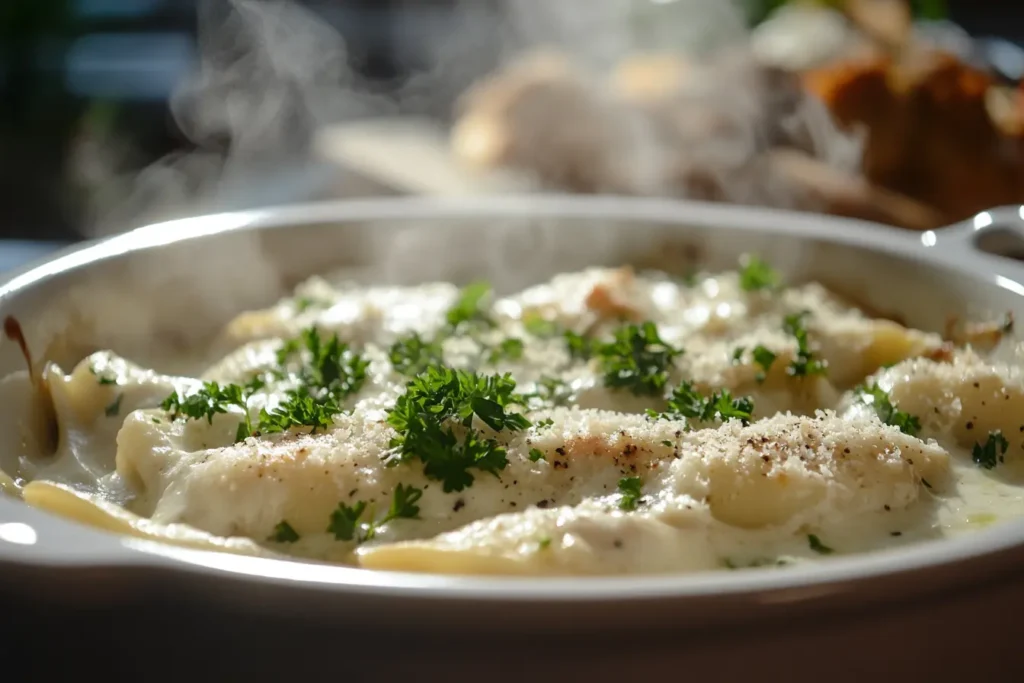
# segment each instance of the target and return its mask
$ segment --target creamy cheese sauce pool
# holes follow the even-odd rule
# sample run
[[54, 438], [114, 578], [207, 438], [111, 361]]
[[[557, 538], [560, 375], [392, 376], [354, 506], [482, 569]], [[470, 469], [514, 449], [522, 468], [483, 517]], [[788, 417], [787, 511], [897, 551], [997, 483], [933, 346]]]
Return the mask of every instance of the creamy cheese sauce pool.
[[769, 267], [753, 259], [738, 271], [679, 281], [662, 274], [603, 268], [565, 274], [515, 295], [494, 299], [487, 287], [435, 283], [413, 288], [363, 287], [314, 277], [272, 308], [245, 313], [228, 323], [212, 348], [220, 360], [190, 377], [164, 375], [103, 351], [67, 369], [48, 364], [42, 375], [60, 428], [57, 453], [43, 454], [28, 373], [15, 373], [0, 384], [7, 406], [4, 448], [20, 454], [19, 465], [0, 484], [29, 503], [115, 531], [233, 552], [296, 556], [391, 570], [541, 575], [681, 572], [798, 563], [958, 534], [1024, 515], [1024, 386], [1018, 366], [995, 361], [989, 352], [868, 315], [814, 283], [783, 288]]

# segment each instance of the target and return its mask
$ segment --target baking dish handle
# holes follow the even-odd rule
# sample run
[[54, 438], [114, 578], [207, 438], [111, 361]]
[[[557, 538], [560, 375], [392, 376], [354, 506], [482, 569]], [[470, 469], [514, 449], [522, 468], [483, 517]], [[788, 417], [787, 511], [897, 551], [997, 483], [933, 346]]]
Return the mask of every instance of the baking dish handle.
[[1016, 281], [1024, 294], [1024, 205], [1014, 205], [995, 208], [981, 212], [970, 218], [951, 226], [921, 233], [920, 237], [922, 245], [932, 253], [949, 261], [962, 263], [966, 261], [974, 262], [986, 271]]

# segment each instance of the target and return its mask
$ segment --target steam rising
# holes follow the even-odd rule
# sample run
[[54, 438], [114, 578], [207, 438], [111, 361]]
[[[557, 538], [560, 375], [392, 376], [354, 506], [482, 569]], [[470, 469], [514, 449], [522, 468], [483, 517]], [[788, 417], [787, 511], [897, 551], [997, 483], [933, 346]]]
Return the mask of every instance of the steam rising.
[[[682, 95], [684, 105], [710, 113], [717, 121], [709, 128], [703, 115], [667, 125], [623, 107], [606, 106], [601, 124], [614, 144], [602, 153], [609, 181], [596, 190], [640, 194], [680, 194], [679, 178], [702, 174], [726, 189], [722, 200], [789, 207], [794, 203], [792, 187], [780, 182], [770, 164], [751, 162], [765, 148], [772, 130], [787, 130], [819, 159], [844, 170], [855, 167], [860, 148], [835, 130], [826, 113], [811, 103], [778, 102], [775, 83], [766, 80], [747, 55], [743, 15], [734, 3], [721, 0], [460, 0], [454, 19], [433, 26], [417, 3], [407, 3], [398, 15], [394, 36], [398, 56], [413, 72], [398, 89], [385, 96], [369, 87], [351, 69], [346, 41], [333, 26], [293, 1], [209, 0], [199, 3], [199, 56], [192, 71], [173, 95], [170, 108], [177, 126], [193, 147], [139, 170], [124, 170], [126, 160], [111, 141], [88, 136], [78, 150], [79, 177], [89, 193], [93, 219], [88, 228], [90, 236], [116, 232], [144, 223], [219, 210], [245, 208], [336, 195], [343, 187], [339, 169], [318, 160], [312, 145], [320, 128], [336, 122], [412, 113], [448, 119], [460, 95], [473, 83], [538, 46], [555, 46], [593, 83], [603, 78], [625, 57], [642, 51], [675, 50], [702, 58], [709, 64], [704, 77]], [[536, 120], [538, 144], [546, 145], [543, 134], [559, 128]], [[594, 108], [606, 105], [600, 92]]]
[[305, 8], [290, 2], [260, 2], [253, 0], [229, 0], [225, 2], [201, 2], [198, 20], [199, 57], [192, 71], [173, 95], [169, 105], [176, 124], [194, 148], [163, 159], [135, 174], [114, 171], [113, 148], [93, 145], [87, 160], [100, 186], [93, 205], [92, 235], [116, 232], [140, 223], [217, 210], [245, 208], [290, 200], [327, 186], [333, 179], [332, 170], [311, 162], [309, 144], [318, 127], [339, 120], [392, 113], [395, 102], [370, 93], [349, 68], [345, 41], [335, 29]]

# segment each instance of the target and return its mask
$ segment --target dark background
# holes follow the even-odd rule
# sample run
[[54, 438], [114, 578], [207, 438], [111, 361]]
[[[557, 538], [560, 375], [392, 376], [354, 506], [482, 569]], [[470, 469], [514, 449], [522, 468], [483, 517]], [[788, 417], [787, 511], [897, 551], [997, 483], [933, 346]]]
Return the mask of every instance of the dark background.
[[[85, 121], [101, 120], [134, 155], [138, 167], [190, 145], [174, 125], [167, 106], [168, 94], [188, 67], [195, 48], [198, 0], [0, 0], [0, 238], [67, 241], [82, 234], [82, 199], [68, 183], [68, 152]], [[304, 2], [341, 32], [349, 46], [351, 66], [370, 88], [386, 92], [401, 83], [408, 65], [395, 57], [410, 54], [408, 34], [396, 30], [396, 16], [413, 11], [434, 25], [443, 25], [452, 3], [439, 0], [404, 1], [400, 0], [312, 0]], [[953, 0], [947, 3], [948, 17], [976, 36], [999, 36], [1024, 43], [1024, 2]]]

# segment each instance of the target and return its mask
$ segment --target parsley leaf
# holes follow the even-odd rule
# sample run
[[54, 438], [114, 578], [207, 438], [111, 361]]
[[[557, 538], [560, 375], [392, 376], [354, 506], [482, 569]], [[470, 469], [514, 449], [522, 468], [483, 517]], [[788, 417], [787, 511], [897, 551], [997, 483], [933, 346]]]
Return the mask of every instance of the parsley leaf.
[[440, 365], [443, 361], [442, 345], [437, 341], [424, 341], [416, 332], [397, 340], [389, 349], [389, 360], [396, 371], [407, 376], [414, 376], [423, 372], [431, 365]]
[[763, 382], [777, 357], [777, 355], [762, 345], [759, 345], [754, 348], [752, 353], [755, 364], [761, 367], [762, 371], [756, 376], [757, 382]]
[[195, 420], [206, 419], [211, 425], [214, 415], [227, 412], [228, 407], [233, 406], [242, 408], [244, 421], [239, 426], [235, 440], [241, 440], [252, 434], [252, 425], [247, 406], [247, 396], [243, 387], [234, 384], [220, 385], [216, 381], [204, 382], [201, 389], [183, 398], [175, 391], [162, 402], [161, 409], [171, 413], [173, 420], [180, 416]]
[[97, 380], [100, 385], [114, 385], [118, 383], [116, 377], [108, 375], [107, 374], [98, 372], [94, 366], [90, 365], [89, 368], [90, 373], [97, 377]]
[[522, 395], [521, 399], [528, 400], [534, 399], [542, 406], [563, 406], [568, 404], [573, 394], [571, 386], [566, 382], [558, 378], [550, 376], [543, 376], [536, 383], [536, 389], [532, 392]]
[[819, 537], [813, 534], [809, 534], [807, 537], [810, 549], [820, 554], [832, 554], [835, 550], [823, 544]]
[[529, 451], [529, 460], [532, 462], [536, 462], [544, 459], [544, 455], [540, 450], [532, 447]]
[[286, 342], [278, 352], [277, 357], [278, 363], [283, 366], [304, 350], [309, 353], [309, 360], [303, 363], [297, 376], [301, 384], [306, 386], [310, 394], [323, 392], [331, 395], [338, 401], [358, 392], [365, 382], [369, 362], [359, 354], [351, 352], [347, 344], [340, 341], [339, 337], [335, 334], [325, 340], [314, 326], [302, 331], [299, 337]]
[[406, 427], [408, 419], [429, 417], [436, 422], [453, 419], [468, 427], [472, 424], [474, 414], [495, 431], [506, 429], [515, 431], [529, 427], [531, 423], [522, 415], [506, 411], [507, 407], [519, 400], [515, 393], [516, 383], [510, 374], [485, 376], [464, 370], [454, 370], [446, 367], [434, 366], [409, 381], [405, 394], [399, 397], [395, 407], [389, 413], [388, 422], [400, 432]]
[[588, 337], [576, 333], [570, 330], [566, 330], [563, 334], [570, 357], [576, 360], [588, 360], [594, 355], [599, 344]]
[[914, 437], [919, 433], [921, 426], [918, 417], [897, 409], [890, 399], [888, 394], [875, 383], [871, 385], [858, 387], [857, 391], [861, 394], [866, 403], [871, 404], [880, 420], [889, 425], [897, 427], [904, 433]]
[[478, 324], [489, 326], [493, 324], [484, 307], [485, 300], [491, 292], [491, 287], [489, 283], [481, 281], [469, 285], [461, 290], [458, 300], [446, 313], [446, 319], [449, 326], [454, 330], [467, 325]]
[[532, 425], [524, 416], [507, 410], [508, 406], [519, 400], [514, 392], [516, 384], [510, 375], [481, 376], [471, 372], [443, 367], [432, 367], [408, 382], [406, 390], [388, 412], [387, 423], [399, 433], [390, 443], [398, 455], [397, 463], [418, 459], [423, 463], [426, 476], [443, 482], [444, 492], [459, 491], [470, 485], [475, 478], [468, 470], [472, 468], [496, 474], [507, 466], [506, 451], [493, 440], [483, 438], [474, 429], [468, 429], [460, 441], [453, 430], [452, 422], [471, 428], [474, 415], [496, 431], [519, 431]]
[[359, 542], [364, 542], [375, 537], [378, 530], [387, 523], [397, 519], [418, 519], [420, 509], [416, 504], [423, 495], [423, 490], [414, 487], [398, 484], [394, 490], [392, 500], [388, 512], [382, 519], [364, 524], [365, 528]]
[[394, 490], [388, 512], [379, 520], [360, 521], [368, 507], [365, 501], [358, 502], [351, 506], [340, 503], [331, 514], [327, 531], [334, 534], [336, 540], [365, 542], [374, 538], [381, 527], [395, 519], [418, 519], [420, 510], [416, 504], [423, 495], [423, 491], [415, 487], [398, 484]]
[[616, 331], [614, 341], [599, 345], [597, 351], [600, 368], [604, 375], [604, 385], [612, 388], [624, 388], [637, 395], [660, 395], [666, 386], [672, 363], [682, 352], [666, 344], [660, 337], [655, 323], [645, 322], [641, 326], [627, 325]]
[[1007, 439], [1003, 435], [1000, 430], [990, 431], [986, 441], [983, 445], [977, 442], [972, 449], [972, 459], [974, 463], [985, 469], [993, 469], [997, 464], [1005, 461], [1004, 458], [1009, 446]]
[[749, 292], [768, 289], [773, 289], [778, 286], [780, 279], [779, 274], [772, 267], [755, 255], [746, 255], [741, 258], [740, 285], [743, 290]]
[[229, 384], [222, 386], [216, 382], [205, 382], [200, 390], [182, 398], [175, 391], [160, 406], [175, 418], [182, 415], [190, 419], [206, 419], [211, 424], [215, 414], [226, 413], [230, 406], [241, 408], [244, 419], [236, 431], [236, 442], [255, 434], [283, 432], [292, 427], [327, 428], [332, 424], [334, 415], [344, 412], [340, 401], [359, 391], [365, 382], [369, 362], [359, 354], [353, 353], [336, 335], [323, 339], [314, 326], [303, 331], [299, 337], [286, 341], [277, 352], [277, 360], [283, 369], [273, 374], [279, 378], [287, 376], [283, 367], [297, 356], [308, 354], [297, 374], [300, 385], [286, 394], [286, 399], [271, 411], [261, 410], [258, 424], [254, 427], [248, 411], [248, 398], [266, 385], [266, 376], [257, 374], [244, 386]]
[[333, 534], [336, 540], [350, 541], [355, 539], [359, 520], [366, 508], [366, 504], [363, 500], [352, 506], [348, 506], [341, 502], [331, 514], [327, 531]]
[[526, 332], [533, 336], [544, 339], [556, 337], [559, 333], [558, 324], [543, 317], [543, 315], [536, 311], [528, 311], [523, 314], [522, 321]]
[[410, 519], [414, 519], [418, 518], [420, 509], [415, 503], [419, 501], [423, 494], [423, 490], [410, 486], [404, 486], [399, 483], [394, 492], [392, 502], [388, 513], [384, 519], [385, 522], [401, 518]]
[[268, 540], [279, 543], [293, 543], [299, 540], [300, 536], [287, 521], [283, 520], [276, 525], [272, 534]]
[[784, 330], [795, 337], [797, 344], [797, 353], [795, 357], [787, 368], [787, 375], [798, 377], [804, 377], [814, 375], [822, 375], [826, 373], [827, 364], [824, 360], [814, 359], [809, 347], [808, 335], [804, 320], [808, 313], [807, 311], [787, 316], [784, 321]]
[[740, 419], [745, 425], [751, 420], [754, 404], [750, 397], [733, 398], [729, 390], [724, 389], [720, 392], [714, 392], [707, 397], [702, 396], [691, 382], [684, 382], [674, 389], [668, 401], [668, 408], [664, 413], [648, 410], [649, 417], [668, 419], [693, 418], [704, 422], [715, 420], [726, 421], [730, 419]]
[[334, 396], [329, 394], [323, 398], [318, 400], [311, 396], [305, 386], [287, 393], [287, 399], [269, 412], [264, 408], [260, 412], [258, 428], [259, 433], [277, 433], [286, 431], [293, 427], [311, 427], [311, 434], [319, 428], [325, 429], [332, 424], [334, 416], [344, 411]]
[[617, 487], [621, 497], [619, 504], [619, 508], [625, 511], [630, 511], [635, 510], [642, 497], [642, 481], [640, 477], [626, 477], [620, 479]]
[[522, 357], [524, 349], [524, 344], [522, 340], [514, 337], [503, 339], [498, 346], [492, 350], [488, 359], [489, 363], [494, 364], [504, 359], [511, 360], [517, 360]]
[[732, 356], [732, 364], [738, 364], [742, 362], [742, 358], [745, 351], [745, 347], [739, 346], [734, 349]]

